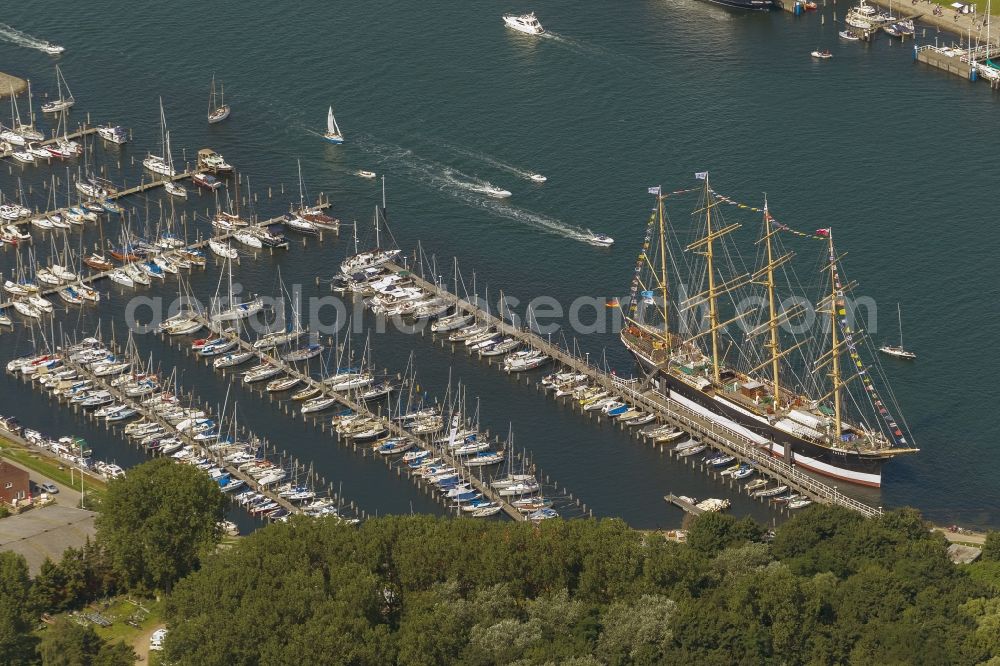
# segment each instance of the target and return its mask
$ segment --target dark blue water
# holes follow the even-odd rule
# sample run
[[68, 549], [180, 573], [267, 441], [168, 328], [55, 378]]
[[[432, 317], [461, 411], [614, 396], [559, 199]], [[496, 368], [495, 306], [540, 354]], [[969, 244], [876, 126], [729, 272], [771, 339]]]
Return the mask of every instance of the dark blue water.
[[[991, 89], [912, 64], [912, 51], [882, 39], [871, 45], [839, 44], [831, 17], [750, 16], [691, 1], [602, 4], [546, 2], [531, 7], [553, 35], [538, 40], [505, 31], [496, 8], [457, 3], [300, 3], [296, 10], [216, 3], [211, 14], [192, 2], [148, 7], [129, 29], [110, 38], [100, 15], [63, 20], [57, 2], [9, 8], [5, 22], [68, 47], [59, 61], [78, 101], [72, 119], [112, 120], [134, 129], [134, 141], [119, 152], [96, 148], [93, 161], [114, 178], [137, 179], [136, 163], [158, 143], [158, 98], [162, 96], [177, 161], [208, 145], [220, 151], [249, 178], [258, 215], [278, 214], [298, 198], [296, 159], [301, 161], [309, 196], [327, 192], [340, 219], [367, 222], [381, 193], [377, 184], [352, 175], [359, 168], [385, 173], [392, 230], [401, 247], [437, 255], [439, 275], [451, 275], [451, 256], [459, 256], [466, 284], [527, 300], [545, 294], [567, 304], [580, 295], [603, 298], [626, 293], [651, 200], [645, 188], [659, 183], [670, 190], [694, 186], [693, 172], [709, 169], [716, 190], [755, 205], [766, 191], [775, 218], [805, 231], [832, 226], [858, 294], [875, 298], [881, 315], [872, 342], [895, 339], [895, 303], [902, 303], [907, 344], [921, 355], [915, 364], [886, 364], [921, 453], [891, 463], [881, 493], [862, 495], [877, 504], [918, 506], [937, 521], [1000, 525], [992, 497], [996, 430], [988, 421], [992, 379], [1000, 368], [990, 344], [998, 330], [998, 270], [989, 245], [996, 176], [984, 168], [1000, 143], [991, 125], [999, 102]], [[516, 446], [526, 448], [544, 471], [602, 515], [619, 515], [639, 526], [675, 524], [680, 514], [662, 502], [664, 492], [727, 496], [727, 491], [613, 431], [555, 404], [528, 386], [420, 338], [386, 335], [372, 338], [375, 363], [400, 373], [414, 350], [421, 382], [432, 395], [443, 396], [450, 371], [482, 399], [482, 421], [496, 434], [513, 425]], [[363, 460], [325, 435], [234, 388], [247, 424], [316, 469], [369, 511], [433, 511], [437, 506], [378, 462]], [[278, 274], [315, 295], [314, 276], [329, 276], [351, 243], [345, 235], [239, 265], [233, 276], [250, 291], [275, 294]], [[184, 373], [183, 383], [212, 402], [224, 401], [226, 382], [151, 336], [137, 341], [143, 352]], [[99, 432], [3, 380], [4, 412], [15, 395], [23, 420], [100, 438]], [[0, 41], [0, 70], [33, 79], [36, 94], [53, 90], [52, 57]], [[65, 197], [65, 165], [0, 170], [0, 190], [11, 197], [20, 177], [33, 205], [43, 207], [50, 174]], [[612, 333], [580, 336], [580, 347], [625, 375], [633, 368]], [[211, 74], [224, 81], [231, 120], [211, 128], [203, 121]], [[124, 331], [120, 316], [128, 295], [106, 294], [105, 304], [85, 322]], [[130, 199], [133, 227], [155, 226], [165, 194]], [[193, 197], [184, 210], [190, 234], [205, 233], [210, 197]], [[514, 192], [507, 202], [484, 199], [455, 182], [484, 179]], [[334, 148], [317, 139], [330, 103], [349, 142]], [[745, 224], [735, 239], [751, 244], [760, 216], [727, 208], [727, 220]], [[611, 250], [598, 250], [575, 239], [586, 228], [611, 234], [619, 241]], [[204, 298], [215, 291], [219, 270], [192, 276], [193, 291]], [[27, 345], [28, 333], [22, 328], [0, 339], [5, 355]], [[107, 436], [108, 456], [131, 462], [139, 455]], [[104, 11], [128, 17], [134, 6], [111, 1]], [[833, 50], [831, 61], [815, 62], [807, 54], [816, 47]], [[550, 182], [535, 186], [516, 171], [544, 173]], [[81, 324], [75, 314], [56, 318], [66, 330]], [[12, 270], [13, 252], [0, 256], [5, 274]], [[147, 293], [176, 294], [175, 281]], [[690, 202], [670, 214], [684, 222]], [[814, 270], [814, 257], [804, 257], [803, 273]]]

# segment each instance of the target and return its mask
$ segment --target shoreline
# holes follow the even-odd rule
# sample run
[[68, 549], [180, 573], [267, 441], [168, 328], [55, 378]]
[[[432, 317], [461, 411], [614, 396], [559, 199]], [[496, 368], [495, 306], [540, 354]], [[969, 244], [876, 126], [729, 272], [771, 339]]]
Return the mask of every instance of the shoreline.
[[0, 99], [4, 99], [10, 96], [12, 88], [14, 95], [19, 95], [27, 90], [27, 81], [16, 76], [0, 71]]
[[[970, 31], [973, 39], [978, 39], [981, 43], [985, 43], [986, 37], [986, 30], [981, 22], [986, 15], [974, 14], [957, 14], [951, 9], [930, 0], [918, 0], [916, 4], [889, 0], [870, 0], [874, 4], [893, 12], [901, 19], [912, 16], [916, 22], [928, 27], [935, 27], [941, 32], [957, 36], [963, 41], [969, 37]], [[991, 41], [1000, 47], [1000, 24], [991, 27]], [[943, 14], [939, 16], [933, 14], [934, 9], [939, 7], [943, 10]]]

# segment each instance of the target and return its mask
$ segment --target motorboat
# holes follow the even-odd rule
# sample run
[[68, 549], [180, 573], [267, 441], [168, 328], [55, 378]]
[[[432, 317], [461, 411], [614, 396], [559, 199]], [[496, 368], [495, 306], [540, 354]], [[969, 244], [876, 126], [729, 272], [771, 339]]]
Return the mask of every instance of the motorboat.
[[604, 247], [608, 247], [614, 244], [614, 240], [612, 237], [599, 233], [594, 233], [588, 230], [589, 235], [585, 238], [587, 243], [595, 246]]
[[495, 186], [487, 182], [486, 184], [476, 189], [480, 192], [494, 198], [498, 198], [500, 199], [512, 197], [512, 192]]
[[101, 126], [96, 129], [97, 133], [102, 139], [116, 144], [121, 145], [127, 142], [128, 138], [126, 130], [122, 126], [108, 124], [107, 126]]
[[533, 35], [540, 35], [545, 33], [545, 31], [533, 12], [525, 15], [503, 15], [502, 19], [507, 27], [522, 33]]
[[530, 177], [531, 180], [537, 183], [544, 183], [548, 180], [544, 175], [538, 174], [532, 174]]
[[360, 170], [356, 173], [359, 177], [367, 179], [375, 179], [377, 175], [374, 171], [364, 170]]
[[818, 51], [820, 50], [815, 50], [811, 52], [811, 57], [818, 59], [829, 59], [833, 57], [832, 53], [828, 50]]
[[210, 174], [202, 173], [197, 173], [192, 176], [192, 181], [198, 186], [206, 189], [213, 190], [219, 189], [222, 185], [222, 182]]
[[232, 165], [225, 161], [224, 157], [220, 154], [211, 149], [208, 148], [199, 150], [198, 155], [198, 162], [199, 166], [214, 173], [227, 173], [233, 170]]

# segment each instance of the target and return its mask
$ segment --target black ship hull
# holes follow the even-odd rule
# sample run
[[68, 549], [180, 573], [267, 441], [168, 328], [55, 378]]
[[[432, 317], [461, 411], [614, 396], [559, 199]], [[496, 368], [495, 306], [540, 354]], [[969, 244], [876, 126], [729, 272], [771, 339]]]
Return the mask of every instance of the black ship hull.
[[755, 11], [770, 11], [776, 9], [781, 9], [783, 5], [780, 0], [706, 0], [709, 2], [719, 5], [735, 9]]
[[[889, 458], [885, 457], [864, 456], [852, 450], [834, 450], [775, 427], [766, 420], [745, 410], [714, 394], [703, 391], [659, 369], [654, 381], [662, 393], [700, 415], [751, 438], [775, 457], [820, 475], [846, 482], [876, 488], [881, 486], [882, 468]], [[630, 348], [634, 356], [645, 369], [650, 370], [656, 365], [642, 354]]]

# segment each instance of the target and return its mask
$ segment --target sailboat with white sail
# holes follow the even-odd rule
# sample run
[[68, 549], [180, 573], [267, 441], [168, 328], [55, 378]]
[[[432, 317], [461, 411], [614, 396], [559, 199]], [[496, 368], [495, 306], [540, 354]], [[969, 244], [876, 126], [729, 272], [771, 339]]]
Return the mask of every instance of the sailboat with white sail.
[[154, 155], [150, 152], [143, 161], [143, 167], [154, 173], [167, 176], [172, 178], [176, 173], [167, 158], [167, 134], [165, 116], [162, 101], [160, 97], [160, 122], [162, 155]]
[[[56, 64], [55, 68], [57, 81], [58, 99], [46, 103], [41, 106], [41, 110], [46, 113], [55, 113], [71, 108], [75, 103], [75, 99], [61, 71], [60, 67]], [[65, 95], [62, 91], [65, 86]]]
[[897, 304], [897, 312], [899, 323], [899, 339], [900, 341], [898, 346], [889, 345], [885, 345], [879, 348], [880, 352], [900, 359], [913, 360], [917, 357], [916, 353], [906, 350], [903, 345], [901, 318], [901, 310], [899, 304]]
[[322, 137], [327, 141], [334, 144], [340, 144], [344, 143], [344, 137], [337, 123], [331, 105], [328, 110], [327, 125], [327, 130]]
[[221, 122], [229, 117], [231, 110], [230, 106], [224, 103], [224, 86], [220, 83], [220, 92], [217, 99], [215, 78], [213, 74], [207, 118], [209, 124], [213, 124]]

